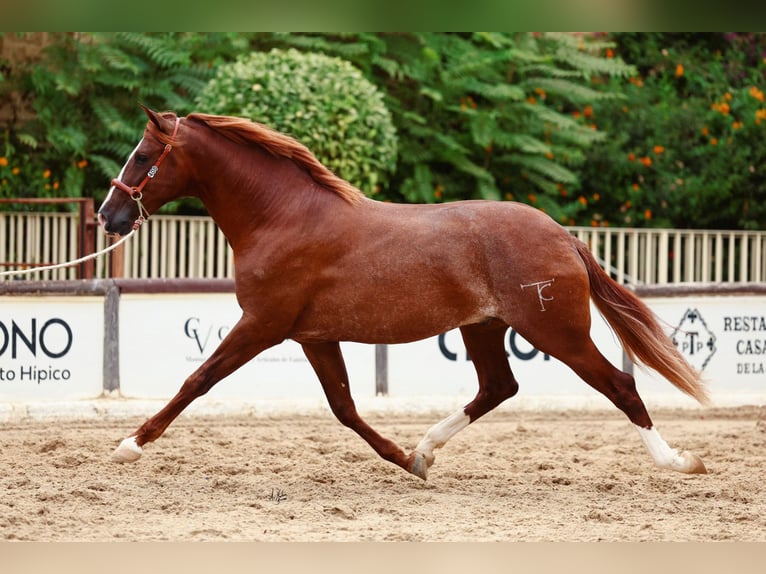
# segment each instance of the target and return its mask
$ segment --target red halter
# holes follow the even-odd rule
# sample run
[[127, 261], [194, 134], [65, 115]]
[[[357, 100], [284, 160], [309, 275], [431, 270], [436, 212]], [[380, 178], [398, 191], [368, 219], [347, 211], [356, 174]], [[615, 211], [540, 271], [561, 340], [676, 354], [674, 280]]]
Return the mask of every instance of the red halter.
[[[155, 177], [161, 164], [172, 149], [171, 144], [166, 144], [164, 150], [138, 186], [131, 187], [116, 178], [110, 182], [116, 188], [129, 194], [132, 199], [137, 203], [139, 211], [139, 216], [132, 227], [135, 231], [145, 221], [149, 218], [150, 214], [143, 205], [141, 201], [143, 196], [142, 191], [148, 182]], [[180, 119], [177, 116], [173, 132], [172, 137], [174, 139], [179, 129]]]

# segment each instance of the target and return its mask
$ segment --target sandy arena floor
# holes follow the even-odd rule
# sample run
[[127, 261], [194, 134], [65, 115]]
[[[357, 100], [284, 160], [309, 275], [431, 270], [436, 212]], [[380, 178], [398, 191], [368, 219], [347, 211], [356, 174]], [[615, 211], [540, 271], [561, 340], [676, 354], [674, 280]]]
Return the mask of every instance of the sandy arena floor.
[[[7, 422], [0, 425], [0, 540], [63, 541], [646, 541], [766, 541], [766, 406], [710, 410], [669, 410], [652, 412], [655, 423], [671, 446], [692, 450], [704, 459], [710, 475], [688, 476], [655, 468], [630, 423], [618, 411], [525, 412], [495, 411], [458, 435], [440, 451], [426, 483], [378, 458], [360, 438], [340, 425], [329, 412], [296, 415], [180, 417], [135, 465], [119, 465], [108, 460], [112, 449], [141, 423], [140, 419]], [[378, 413], [365, 417], [380, 431], [409, 450], [444, 413], [393, 416]]]

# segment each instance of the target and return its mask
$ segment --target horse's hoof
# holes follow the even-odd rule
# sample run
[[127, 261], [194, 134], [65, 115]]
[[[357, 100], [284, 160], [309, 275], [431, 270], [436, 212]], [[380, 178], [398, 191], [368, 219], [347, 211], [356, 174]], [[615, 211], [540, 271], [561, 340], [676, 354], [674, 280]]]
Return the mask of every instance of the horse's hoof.
[[685, 464], [685, 469], [682, 471], [688, 474], [708, 474], [707, 470], [701, 458], [693, 453], [685, 451], [682, 454]]
[[128, 437], [122, 441], [118, 447], [114, 450], [111, 457], [113, 461], [121, 463], [134, 462], [140, 458], [144, 450], [137, 444], [135, 437]]
[[410, 466], [409, 472], [422, 479], [425, 480], [427, 479], [427, 473], [428, 465], [426, 459], [426, 457], [423, 453], [415, 452], [413, 458], [412, 462]]

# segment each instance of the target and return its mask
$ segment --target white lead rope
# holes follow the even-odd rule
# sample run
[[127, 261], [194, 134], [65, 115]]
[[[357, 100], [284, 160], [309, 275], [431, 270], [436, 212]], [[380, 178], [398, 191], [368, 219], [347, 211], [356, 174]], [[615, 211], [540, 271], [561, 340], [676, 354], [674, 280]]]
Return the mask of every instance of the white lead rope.
[[98, 257], [107, 253], [117, 248], [131, 237], [137, 231], [134, 228], [132, 231], [113, 244], [101, 250], [72, 261], [50, 265], [25, 269], [0, 272], [0, 277], [5, 276], [24, 274], [28, 274], [67, 267], [73, 266]]

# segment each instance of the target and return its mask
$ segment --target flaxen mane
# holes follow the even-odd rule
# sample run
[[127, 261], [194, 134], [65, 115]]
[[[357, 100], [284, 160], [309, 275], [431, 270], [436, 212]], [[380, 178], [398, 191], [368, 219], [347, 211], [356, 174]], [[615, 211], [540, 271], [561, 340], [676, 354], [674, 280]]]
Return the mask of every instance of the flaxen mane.
[[276, 157], [288, 158], [308, 172], [315, 181], [324, 187], [336, 193], [350, 203], [356, 203], [364, 197], [361, 191], [348, 182], [337, 176], [320, 162], [307, 147], [290, 137], [275, 131], [262, 124], [242, 118], [195, 113], [188, 115], [186, 119], [203, 123], [234, 142], [248, 144], [257, 144]]

